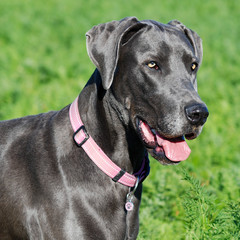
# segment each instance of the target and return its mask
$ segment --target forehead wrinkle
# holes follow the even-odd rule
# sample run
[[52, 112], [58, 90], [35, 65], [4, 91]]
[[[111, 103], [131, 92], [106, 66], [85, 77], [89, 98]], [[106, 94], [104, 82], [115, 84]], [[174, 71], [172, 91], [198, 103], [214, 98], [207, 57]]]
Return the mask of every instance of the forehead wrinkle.
[[183, 49], [189, 49], [189, 53], [193, 55], [194, 55], [195, 51], [191, 43], [188, 38], [182, 31], [170, 28], [167, 27], [164, 35], [166, 41], [172, 46], [173, 46], [175, 47], [173, 48], [178, 50], [182, 48]]
[[182, 56], [182, 61], [186, 63], [186, 62], [189, 63], [195, 62], [199, 62], [199, 59], [195, 56], [192, 55], [194, 54], [188, 53], [188, 52], [184, 50]]
[[[187, 66], [186, 65], [187, 62], [198, 61], [198, 58], [195, 56], [193, 47], [191, 46], [189, 42], [184, 39], [184, 41], [182, 41], [183, 39], [177, 35], [173, 35], [173, 37], [169, 36], [169, 41], [168, 41], [172, 47], [172, 53], [170, 56], [170, 63], [171, 69], [177, 70], [180, 74], [182, 72], [183, 68], [183, 66], [185, 70]], [[183, 57], [184, 59], [186, 61], [183, 61]]]

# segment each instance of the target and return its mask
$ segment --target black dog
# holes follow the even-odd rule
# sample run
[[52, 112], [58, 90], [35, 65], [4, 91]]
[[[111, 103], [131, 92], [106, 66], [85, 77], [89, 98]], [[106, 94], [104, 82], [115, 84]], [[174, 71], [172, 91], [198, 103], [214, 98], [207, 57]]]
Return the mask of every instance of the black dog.
[[[194, 139], [199, 135], [208, 115], [207, 107], [201, 100], [197, 92], [196, 74], [202, 60], [202, 47], [201, 40], [197, 34], [176, 20], [165, 25], [154, 21], [139, 21], [135, 18], [125, 18], [125, 19], [95, 26], [86, 34], [88, 54], [97, 68], [79, 96], [78, 104], [80, 115], [85, 127], [79, 129], [85, 137], [83, 145], [78, 147], [72, 137], [74, 132], [69, 117], [69, 105], [58, 112], [53, 112], [7, 121], [0, 122], [0, 240], [8, 240], [29, 239], [33, 240], [44, 239], [102, 239], [116, 240], [121, 239], [136, 239], [138, 232], [138, 213], [141, 196], [142, 185], [136, 181], [132, 189], [119, 182], [126, 172], [131, 174], [138, 172], [146, 158], [146, 150], [162, 164], [174, 164], [186, 159], [191, 152], [183, 138]], [[83, 147], [88, 141], [88, 134], [98, 144], [106, 155], [118, 166], [122, 169], [113, 179], [103, 172], [88, 156]], [[135, 188], [136, 192], [126, 199], [127, 194]], [[124, 207], [127, 202], [132, 204], [129, 209]]]

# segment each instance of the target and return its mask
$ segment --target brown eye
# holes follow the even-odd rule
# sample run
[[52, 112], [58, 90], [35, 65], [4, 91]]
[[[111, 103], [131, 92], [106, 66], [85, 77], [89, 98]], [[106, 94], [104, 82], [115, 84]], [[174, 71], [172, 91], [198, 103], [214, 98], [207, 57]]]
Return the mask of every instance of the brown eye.
[[195, 69], [199, 66], [198, 65], [197, 63], [192, 63], [191, 68], [192, 71], [197, 70]]
[[149, 68], [154, 68], [156, 70], [160, 69], [159, 68], [159, 66], [155, 63], [157, 62], [152, 61], [147, 64]]

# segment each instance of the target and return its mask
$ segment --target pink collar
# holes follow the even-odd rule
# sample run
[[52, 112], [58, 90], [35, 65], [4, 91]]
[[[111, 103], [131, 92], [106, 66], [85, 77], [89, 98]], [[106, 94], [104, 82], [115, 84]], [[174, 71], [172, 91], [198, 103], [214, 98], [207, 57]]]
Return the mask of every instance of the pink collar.
[[128, 173], [124, 170], [119, 167], [114, 163], [109, 158], [102, 150], [88, 133], [80, 117], [78, 106], [78, 96], [70, 107], [69, 111], [69, 115], [72, 127], [74, 131], [73, 138], [78, 147], [82, 147], [87, 154], [94, 163], [106, 174], [111, 177], [113, 181], [118, 182], [129, 187], [133, 187], [137, 184], [138, 180], [141, 182], [148, 176], [150, 168], [149, 167], [149, 160], [147, 154], [146, 155], [140, 170], [133, 175]]

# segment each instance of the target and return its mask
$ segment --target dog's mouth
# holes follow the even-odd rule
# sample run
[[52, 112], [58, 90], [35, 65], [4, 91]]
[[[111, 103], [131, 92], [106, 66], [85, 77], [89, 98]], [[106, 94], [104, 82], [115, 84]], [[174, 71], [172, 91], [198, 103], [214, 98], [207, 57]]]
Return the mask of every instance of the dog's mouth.
[[175, 138], [167, 138], [163, 136], [162, 136], [154, 129], [150, 127], [148, 123], [144, 121], [137, 118], [137, 126], [141, 137], [144, 144], [148, 151], [152, 156], [163, 164], [175, 164], [185, 160], [189, 157], [191, 151], [184, 138], [184, 136], [180, 136]]

